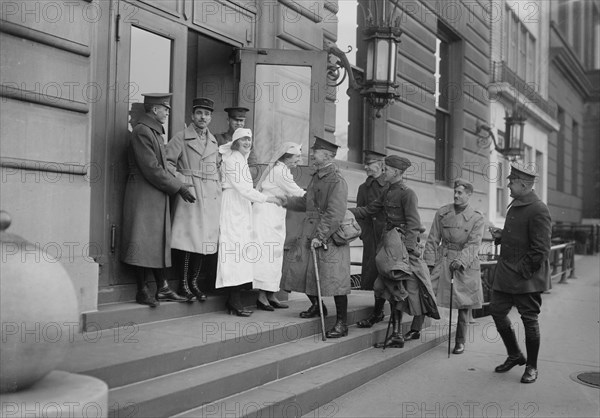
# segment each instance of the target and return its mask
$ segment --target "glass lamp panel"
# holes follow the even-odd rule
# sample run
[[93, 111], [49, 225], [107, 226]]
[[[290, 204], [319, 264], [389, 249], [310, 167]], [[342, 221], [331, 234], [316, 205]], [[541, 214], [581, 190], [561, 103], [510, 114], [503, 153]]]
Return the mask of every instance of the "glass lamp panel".
[[375, 76], [375, 80], [380, 81], [388, 81], [389, 61], [389, 43], [392, 40], [384, 39], [377, 39], [376, 61], [375, 65], [376, 71]]

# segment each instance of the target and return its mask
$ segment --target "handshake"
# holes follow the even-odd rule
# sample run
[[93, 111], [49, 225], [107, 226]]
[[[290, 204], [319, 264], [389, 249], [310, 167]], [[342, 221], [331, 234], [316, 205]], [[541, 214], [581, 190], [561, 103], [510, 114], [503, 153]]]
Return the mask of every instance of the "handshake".
[[266, 202], [276, 204], [277, 206], [284, 207], [287, 205], [287, 197], [284, 195], [279, 195], [277, 196], [268, 196]]

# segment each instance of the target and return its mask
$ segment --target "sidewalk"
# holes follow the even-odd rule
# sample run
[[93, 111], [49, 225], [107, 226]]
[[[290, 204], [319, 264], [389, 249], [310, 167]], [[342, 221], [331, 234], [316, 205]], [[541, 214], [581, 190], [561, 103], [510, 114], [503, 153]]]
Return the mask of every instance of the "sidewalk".
[[[576, 382], [570, 377], [584, 371], [600, 372], [600, 289], [599, 284], [600, 256], [576, 256], [576, 278], [568, 280], [567, 284], [554, 283], [550, 293], [544, 295], [540, 323], [542, 341], [538, 363], [539, 375], [537, 382], [530, 384], [521, 384], [520, 379], [525, 367], [517, 367], [502, 375], [492, 370], [506, 359], [506, 352], [490, 317], [480, 318], [470, 325], [465, 354], [447, 356], [447, 343], [442, 344], [405, 364], [311, 412], [305, 417], [429, 417], [597, 417], [600, 413], [600, 389]], [[518, 314], [514, 308], [510, 315], [523, 351], [525, 351], [523, 327]], [[443, 320], [434, 328], [444, 332]], [[433, 338], [432, 331], [421, 338]]]

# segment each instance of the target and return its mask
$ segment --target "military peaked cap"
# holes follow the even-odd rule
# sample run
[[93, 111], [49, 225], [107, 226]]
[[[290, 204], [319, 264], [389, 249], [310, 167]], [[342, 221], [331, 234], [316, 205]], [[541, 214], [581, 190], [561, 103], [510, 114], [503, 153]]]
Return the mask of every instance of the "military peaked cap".
[[534, 164], [526, 164], [528, 165], [523, 164], [513, 163], [511, 166], [511, 171], [507, 179], [519, 179], [529, 181], [533, 181], [537, 175]]
[[457, 179], [454, 183], [454, 188], [460, 187], [460, 186], [464, 187], [465, 191], [472, 193], [474, 189], [472, 184], [466, 180], [464, 179]]
[[206, 109], [212, 111], [214, 110], [214, 104], [213, 100], [206, 98], [197, 98], [193, 100], [193, 104], [192, 107], [194, 111], [197, 108], [201, 108]]
[[229, 118], [235, 119], [240, 118], [245, 118], [246, 114], [249, 110], [248, 108], [240, 107], [228, 107], [230, 108], [225, 108], [224, 111], [228, 113]]
[[315, 135], [315, 140], [312, 146], [313, 151], [314, 150], [323, 149], [336, 153], [339, 147], [340, 146], [323, 138], [316, 136]]
[[381, 161], [385, 159], [386, 155], [378, 152], [369, 150], [365, 150], [364, 153], [364, 164], [370, 164], [374, 162]]
[[146, 94], [141, 94], [144, 98], [144, 104], [151, 105], [161, 105], [171, 110], [170, 101], [172, 94], [170, 93], [148, 93]]

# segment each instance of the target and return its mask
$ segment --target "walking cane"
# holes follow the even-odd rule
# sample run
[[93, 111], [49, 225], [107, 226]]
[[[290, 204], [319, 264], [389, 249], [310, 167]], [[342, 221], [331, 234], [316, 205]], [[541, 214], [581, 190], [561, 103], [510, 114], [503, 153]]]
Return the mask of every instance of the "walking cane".
[[450, 298], [450, 302], [449, 306], [450, 310], [449, 315], [449, 326], [448, 345], [448, 358], [450, 358], [451, 348], [451, 336], [452, 316], [452, 312], [453, 292], [454, 270], [450, 269], [451, 273], [451, 277]]
[[324, 316], [322, 306], [320, 283], [316, 251], [315, 247], [310, 246], [314, 264], [315, 273], [317, 288], [319, 313], [321, 322], [322, 332], [322, 341], [326, 341], [325, 328]]
[[390, 330], [390, 328], [395, 317], [395, 304], [390, 304], [391, 306], [390, 318], [389, 319], [385, 337], [383, 345], [383, 350], [381, 351], [385, 350], [387, 343], [388, 338]]

